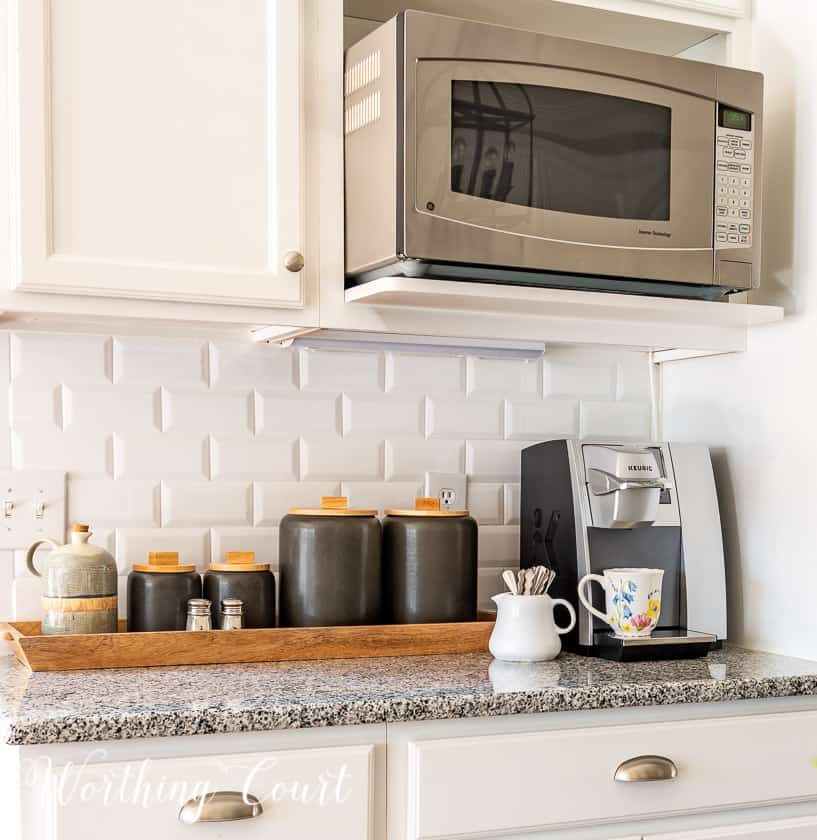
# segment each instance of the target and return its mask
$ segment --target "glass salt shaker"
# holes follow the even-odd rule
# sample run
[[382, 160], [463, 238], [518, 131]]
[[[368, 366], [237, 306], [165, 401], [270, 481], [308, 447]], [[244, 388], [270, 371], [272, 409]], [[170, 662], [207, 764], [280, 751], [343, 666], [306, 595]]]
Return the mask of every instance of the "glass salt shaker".
[[243, 600], [236, 598], [226, 598], [221, 601], [221, 630], [229, 630], [242, 629], [243, 625]]
[[193, 598], [188, 600], [188, 609], [186, 627], [186, 631], [208, 631], [212, 629], [211, 616], [211, 601], [201, 598]]

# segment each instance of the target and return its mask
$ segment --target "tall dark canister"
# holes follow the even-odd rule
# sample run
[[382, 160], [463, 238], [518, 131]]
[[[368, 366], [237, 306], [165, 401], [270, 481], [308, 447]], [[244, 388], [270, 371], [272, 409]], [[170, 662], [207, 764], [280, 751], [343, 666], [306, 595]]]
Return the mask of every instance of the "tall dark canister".
[[478, 525], [465, 511], [439, 510], [439, 499], [417, 499], [415, 510], [387, 510], [383, 525], [384, 603], [386, 621], [403, 624], [472, 621], [477, 618], [477, 571]]
[[243, 628], [266, 628], [275, 627], [275, 579], [268, 563], [256, 563], [254, 551], [234, 551], [225, 553], [225, 563], [211, 563], [203, 578], [203, 596], [211, 602], [212, 625], [214, 629], [222, 629], [222, 619], [221, 602], [226, 599], [238, 599], [243, 603], [242, 624]]
[[320, 509], [293, 509], [281, 520], [279, 536], [280, 627], [332, 626], [378, 624], [381, 616], [381, 527], [374, 510], [351, 510], [345, 497], [323, 497]]
[[192, 598], [201, 598], [202, 592], [201, 578], [194, 565], [180, 564], [178, 552], [149, 552], [147, 564], [135, 564], [128, 577], [127, 586], [127, 605], [128, 631], [143, 632], [179, 630], [185, 630], [187, 617], [187, 601]]

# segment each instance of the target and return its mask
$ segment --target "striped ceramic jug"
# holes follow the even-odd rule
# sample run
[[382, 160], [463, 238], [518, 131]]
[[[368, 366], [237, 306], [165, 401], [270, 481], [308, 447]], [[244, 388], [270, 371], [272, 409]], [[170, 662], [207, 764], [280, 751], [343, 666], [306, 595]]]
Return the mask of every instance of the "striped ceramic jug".
[[[72, 529], [70, 543], [61, 546], [51, 539], [38, 540], [28, 548], [26, 559], [29, 572], [44, 579], [42, 630], [43, 635], [99, 633], [117, 632], [117, 569], [115, 561], [109, 552], [88, 542], [91, 535], [88, 525], [75, 524]], [[40, 544], [49, 544], [53, 549], [38, 571], [34, 564], [34, 555]]]

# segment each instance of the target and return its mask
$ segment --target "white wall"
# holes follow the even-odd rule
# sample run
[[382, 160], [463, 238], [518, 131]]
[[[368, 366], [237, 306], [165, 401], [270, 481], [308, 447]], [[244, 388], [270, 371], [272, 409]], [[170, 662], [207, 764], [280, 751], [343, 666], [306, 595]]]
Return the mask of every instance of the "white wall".
[[817, 30], [817, 4], [802, 0], [754, 0], [753, 64], [766, 78], [765, 108], [763, 286], [752, 300], [785, 305], [788, 315], [782, 324], [753, 329], [747, 354], [675, 363], [662, 368], [663, 435], [670, 439], [705, 442], [714, 448], [727, 555], [731, 639], [750, 647], [817, 659], [817, 373], [817, 119], [817, 52], [814, 35]]
[[[642, 440], [650, 436], [652, 407], [647, 355], [611, 349], [549, 348], [545, 359], [531, 362], [396, 354], [284, 350], [247, 342], [0, 331], [0, 392], [9, 402], [0, 406], [0, 468], [65, 470], [68, 474], [68, 519], [90, 522], [98, 540], [115, 552], [122, 576], [150, 550], [175, 550], [202, 569], [226, 550], [249, 549], [276, 565], [278, 521], [290, 506], [316, 506], [322, 495], [347, 495], [353, 507], [412, 507], [427, 470], [468, 472], [470, 508], [480, 523], [480, 601], [500, 590], [500, 568], [518, 565], [519, 451], [529, 442], [571, 435]], [[0, 617], [38, 618], [40, 582], [24, 570], [22, 552], [0, 554]]]

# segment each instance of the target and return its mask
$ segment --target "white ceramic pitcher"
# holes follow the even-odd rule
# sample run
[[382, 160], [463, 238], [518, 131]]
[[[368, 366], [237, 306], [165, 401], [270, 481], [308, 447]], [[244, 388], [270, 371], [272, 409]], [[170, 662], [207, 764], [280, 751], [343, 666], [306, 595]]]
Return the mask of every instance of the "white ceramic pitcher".
[[[562, 599], [554, 599], [547, 595], [513, 595], [505, 591], [491, 598], [497, 605], [497, 619], [489, 641], [489, 650], [496, 659], [513, 662], [539, 662], [555, 659], [561, 651], [561, 641], [559, 636], [568, 632], [575, 626], [576, 616], [572, 604]], [[557, 603], [565, 606], [570, 615], [570, 624], [565, 627], [557, 627], [554, 617], [554, 608]]]

